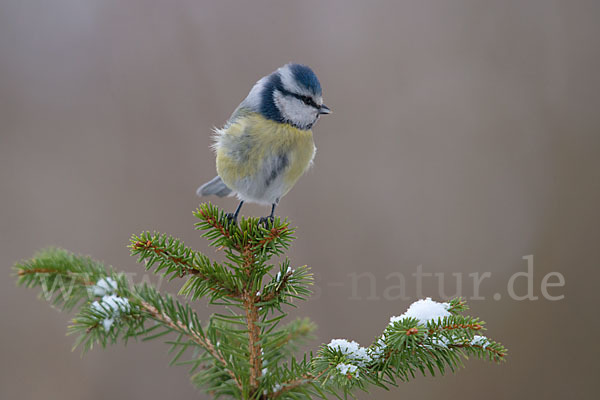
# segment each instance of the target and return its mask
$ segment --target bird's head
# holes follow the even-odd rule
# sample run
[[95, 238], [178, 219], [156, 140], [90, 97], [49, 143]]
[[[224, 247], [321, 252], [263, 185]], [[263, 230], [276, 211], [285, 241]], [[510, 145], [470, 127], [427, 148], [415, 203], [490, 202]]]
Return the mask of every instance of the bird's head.
[[321, 85], [316, 75], [308, 66], [290, 63], [281, 67], [269, 75], [261, 79], [255, 86], [250, 93], [248, 100], [255, 104], [257, 111], [267, 118], [283, 123], [288, 123], [300, 129], [310, 129], [322, 114], [328, 114], [332, 112], [323, 102]]

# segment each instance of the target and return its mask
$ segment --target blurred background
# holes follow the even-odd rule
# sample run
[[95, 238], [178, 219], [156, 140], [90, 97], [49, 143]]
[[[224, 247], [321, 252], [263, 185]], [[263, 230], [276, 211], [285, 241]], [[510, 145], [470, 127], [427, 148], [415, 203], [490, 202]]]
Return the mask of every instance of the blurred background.
[[[71, 315], [53, 310], [32, 291], [16, 287], [10, 266], [50, 244], [95, 257], [141, 279], [143, 269], [127, 252], [129, 235], [148, 229], [171, 233], [192, 246], [215, 255], [194, 229], [195, 188], [215, 175], [214, 157], [209, 148], [211, 128], [222, 125], [256, 80], [290, 60], [310, 65], [321, 79], [325, 101], [335, 112], [321, 119], [313, 131], [318, 149], [314, 167], [283, 200], [277, 211], [298, 226], [297, 239], [289, 254], [295, 265], [310, 264], [317, 278], [315, 297], [292, 312], [292, 316], [309, 316], [318, 324], [317, 339], [306, 345], [309, 350], [333, 338], [350, 338], [368, 346], [392, 316], [401, 314], [418, 296], [442, 297], [460, 294], [470, 300], [471, 313], [489, 322], [487, 334], [506, 345], [511, 352], [502, 366], [476, 360], [466, 362], [466, 368], [440, 378], [420, 377], [389, 392], [373, 390], [359, 399], [434, 398], [488, 399], [595, 398], [599, 328], [597, 303], [600, 179], [600, 3], [596, 1], [314, 1], [292, 2], [58, 0], [50, 1], [4, 0], [0, 4], [0, 259], [3, 270], [0, 280], [0, 399], [183, 399], [208, 397], [190, 384], [185, 367], [168, 367], [167, 346], [158, 340], [92, 351], [82, 358], [65, 332]], [[514, 300], [508, 293], [511, 275], [527, 271], [526, 255], [535, 257], [531, 285], [537, 300]], [[547, 289], [560, 300], [549, 301], [540, 290], [545, 275], [560, 272], [566, 284]], [[526, 277], [515, 279], [514, 292], [523, 296], [529, 288]], [[267, 207], [246, 206], [244, 215], [266, 216]], [[470, 275], [489, 273], [476, 293]], [[234, 199], [210, 199], [230, 211], [237, 205]], [[203, 301], [195, 307], [204, 318], [212, 311]], [[438, 274], [423, 278], [420, 292], [413, 273]], [[160, 287], [176, 292], [179, 281]]]

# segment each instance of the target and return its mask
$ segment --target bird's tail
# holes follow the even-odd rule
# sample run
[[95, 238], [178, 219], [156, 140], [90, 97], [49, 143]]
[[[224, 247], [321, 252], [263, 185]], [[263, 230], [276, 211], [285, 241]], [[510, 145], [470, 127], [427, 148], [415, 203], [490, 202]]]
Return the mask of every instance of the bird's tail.
[[219, 176], [216, 177], [204, 184], [198, 188], [196, 194], [201, 197], [204, 196], [213, 195], [213, 194], [219, 197], [223, 197], [231, 194], [232, 190], [225, 185]]

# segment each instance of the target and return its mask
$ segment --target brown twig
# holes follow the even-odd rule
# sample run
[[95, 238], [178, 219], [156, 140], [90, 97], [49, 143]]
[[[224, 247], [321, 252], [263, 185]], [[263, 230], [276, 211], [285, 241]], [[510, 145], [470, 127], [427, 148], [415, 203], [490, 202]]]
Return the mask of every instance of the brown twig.
[[281, 236], [282, 233], [287, 231], [287, 226], [282, 226], [284, 227], [277, 228], [273, 227], [270, 231], [269, 235], [258, 241], [254, 247], [264, 247], [265, 245], [274, 241]]
[[17, 276], [22, 276], [36, 274], [55, 274], [63, 276], [66, 276], [70, 278], [79, 279], [79, 283], [86, 286], [93, 285], [96, 283], [83, 278], [82, 279], [82, 275], [86, 277], [90, 274], [84, 273], [72, 273], [68, 270], [67, 272], [54, 269], [40, 268], [34, 269], [22, 269], [17, 272]]
[[[212, 216], [205, 214], [204, 210], [199, 210], [199, 212], [206, 222], [214, 228], [218, 230], [222, 235], [228, 239], [232, 239], [230, 234], [220, 222], [218, 219], [212, 217]], [[232, 245], [236, 250], [240, 250], [238, 246], [232, 241]]]
[[186, 275], [194, 275], [201, 279], [209, 281], [219, 287], [217, 288], [209, 288], [213, 291], [221, 292], [227, 296], [233, 298], [240, 298], [242, 294], [237, 291], [232, 290], [222, 285], [221, 282], [204, 274], [193, 265], [185, 261], [179, 257], [176, 257], [167, 251], [157, 246], [149, 240], [147, 241], [138, 241], [134, 243], [132, 247], [135, 249], [140, 249], [152, 251], [157, 255], [166, 258], [172, 262], [180, 265], [183, 270], [179, 277], [183, 277]]
[[278, 296], [284, 290], [287, 285], [287, 282], [293, 273], [293, 271], [292, 271], [285, 273], [281, 279], [281, 283], [280, 284], [276, 290], [261, 296], [258, 300], [258, 302], [267, 302], [272, 300]]
[[477, 331], [482, 329], [484, 327], [480, 324], [476, 323], [472, 324], [456, 324], [440, 326], [438, 329], [430, 329], [429, 332], [432, 333], [439, 330], [443, 330], [464, 329], [471, 329]]
[[327, 370], [327, 368], [316, 375], [310, 374], [310, 373], [302, 375], [301, 378], [286, 382], [281, 383], [281, 388], [274, 392], [268, 395], [268, 398], [275, 398], [279, 397], [283, 393], [303, 385], [309, 384], [317, 381]]
[[185, 274], [198, 274], [200, 273], [193, 264], [191, 264], [185, 261], [180, 257], [176, 257], [166, 250], [160, 248], [154, 244], [150, 239], [146, 241], [138, 241], [133, 244], [132, 247], [137, 250], [141, 249], [144, 250], [149, 250], [155, 253], [156, 255], [167, 258], [170, 261], [176, 264], [179, 264], [181, 268], [185, 271]]
[[152, 305], [146, 302], [142, 301], [142, 308], [147, 312], [155, 319], [167, 325], [172, 329], [176, 331], [187, 335], [195, 342], [204, 348], [219, 362], [223, 365], [224, 368], [234, 381], [240, 390], [242, 390], [242, 385], [235, 374], [228, 368], [226, 360], [223, 357], [216, 349], [213, 343], [208, 338], [200, 336], [197, 332], [187, 327], [180, 321], [174, 321], [168, 316], [160, 312]]
[[26, 270], [22, 269], [18, 271], [18, 276], [23, 276], [31, 274], [44, 273], [59, 273], [59, 271], [50, 269], [42, 268], [37, 268], [35, 269], [28, 269]]
[[495, 354], [496, 355], [500, 358], [504, 358], [505, 354], [497, 350], [490, 348], [487, 346], [485, 347], [481, 345], [474, 345], [469, 343], [466, 343], [462, 344], [449, 344], [448, 347], [451, 348], [479, 348], [490, 352]]

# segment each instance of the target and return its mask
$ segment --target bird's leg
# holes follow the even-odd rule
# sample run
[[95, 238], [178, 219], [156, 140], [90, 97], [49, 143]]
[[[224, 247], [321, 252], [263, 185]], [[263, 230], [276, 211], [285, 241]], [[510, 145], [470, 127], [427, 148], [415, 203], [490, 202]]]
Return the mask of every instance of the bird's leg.
[[234, 222], [232, 223], [237, 224], [237, 218], [244, 202], [245, 201], [240, 201], [240, 202], [234, 213], [228, 213], [227, 212], [226, 217], [229, 221], [230, 222]]
[[269, 221], [272, 225], [274, 218], [274, 212], [277, 205], [277, 203], [273, 203], [272, 206], [270, 215], [266, 217], [261, 217], [259, 223], [264, 224], [267, 226], [268, 226]]

